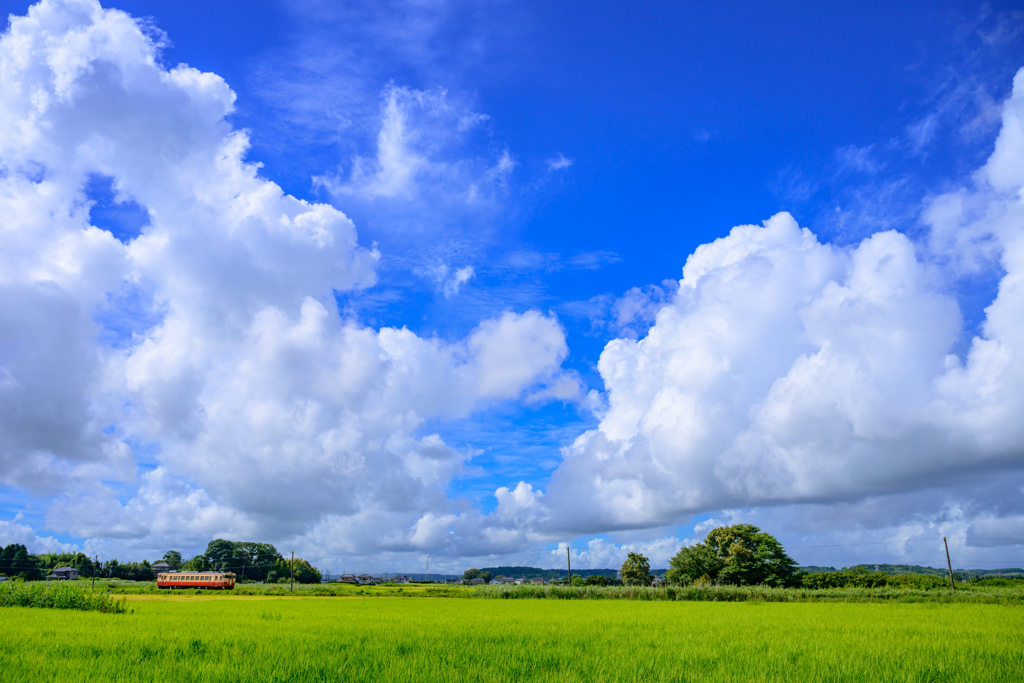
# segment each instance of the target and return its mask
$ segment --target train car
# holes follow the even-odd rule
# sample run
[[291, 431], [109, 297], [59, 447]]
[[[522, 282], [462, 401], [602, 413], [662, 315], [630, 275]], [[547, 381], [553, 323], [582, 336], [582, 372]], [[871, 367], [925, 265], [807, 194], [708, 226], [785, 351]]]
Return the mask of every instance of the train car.
[[157, 587], [161, 589], [190, 588], [195, 588], [221, 590], [229, 590], [234, 588], [236, 575], [231, 572], [213, 572], [173, 571], [159, 574], [157, 578]]

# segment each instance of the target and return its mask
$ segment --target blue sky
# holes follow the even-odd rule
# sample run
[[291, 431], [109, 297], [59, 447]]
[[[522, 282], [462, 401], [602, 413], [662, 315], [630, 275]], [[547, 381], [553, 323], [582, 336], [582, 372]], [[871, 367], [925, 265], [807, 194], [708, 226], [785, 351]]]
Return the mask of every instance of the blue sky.
[[[802, 562], [912, 561], [917, 540], [955, 536], [962, 565], [1024, 561], [1019, 542], [992, 545], [986, 538], [1024, 536], [1022, 436], [990, 416], [1014, 410], [1019, 389], [983, 394], [983, 340], [1014, 358], [1013, 300], [987, 313], [1012, 268], [1018, 219], [1013, 197], [1015, 73], [1024, 65], [1024, 17], [1015, 3], [715, 3], [276, 3], [120, 2], [112, 15], [83, 2], [43, 2], [5, 41], [8, 131], [0, 147], [7, 206], [8, 315], [0, 320], [0, 364], [13, 412], [0, 445], [0, 540], [47, 548], [72, 546], [126, 558], [157, 557], [169, 548], [198, 553], [213, 536], [260, 537], [323, 559], [346, 557], [374, 569], [435, 556], [437, 566], [558, 562], [570, 540], [584, 566], [614, 565], [631, 548], [650, 553], [657, 565], [719, 521], [754, 521], [794, 546], [890, 542], [801, 552]], [[51, 46], [79, 29], [104, 38], [57, 51]], [[194, 520], [179, 529], [151, 521], [161, 508]], [[4, 1], [4, 14], [25, 16], [30, 3]], [[27, 208], [46, 201], [59, 208], [46, 217]]]

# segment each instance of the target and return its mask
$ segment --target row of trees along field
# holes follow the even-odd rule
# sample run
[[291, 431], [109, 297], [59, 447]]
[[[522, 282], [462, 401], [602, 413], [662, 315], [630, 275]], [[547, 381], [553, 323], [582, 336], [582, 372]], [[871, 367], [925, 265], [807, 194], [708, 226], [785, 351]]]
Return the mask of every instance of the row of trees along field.
[[[944, 571], [927, 568], [915, 568], [922, 571], [894, 571], [892, 566], [885, 565], [888, 571], [873, 570], [871, 566], [861, 565], [839, 571], [833, 570], [807, 572], [800, 569], [775, 538], [750, 524], [740, 524], [713, 529], [702, 542], [681, 549], [670, 561], [670, 567], [665, 575], [666, 582], [674, 584], [709, 583], [740, 585], [766, 585], [776, 587], [835, 588], [860, 587], [869, 588], [886, 587], [924, 589], [946, 586], [948, 581]], [[652, 579], [648, 559], [639, 553], [629, 553], [621, 571], [623, 583], [634, 585], [650, 585]], [[972, 572], [983, 576], [991, 572]]]
[[[208, 544], [206, 552], [185, 560], [179, 551], [169, 551], [160, 559], [175, 569], [191, 571], [233, 571], [241, 581], [284, 582], [290, 581], [294, 571], [294, 580], [299, 583], [319, 583], [321, 579], [320, 571], [301, 558], [285, 559], [272, 544], [245, 542], [216, 539]], [[56, 568], [66, 566], [76, 568], [81, 576], [131, 580], [152, 580], [154, 576], [152, 565], [149, 561], [135, 562], [119, 562], [116, 558], [98, 562], [81, 553], [29, 554], [25, 545], [11, 544], [0, 550], [0, 575], [23, 578], [27, 580], [42, 580]]]

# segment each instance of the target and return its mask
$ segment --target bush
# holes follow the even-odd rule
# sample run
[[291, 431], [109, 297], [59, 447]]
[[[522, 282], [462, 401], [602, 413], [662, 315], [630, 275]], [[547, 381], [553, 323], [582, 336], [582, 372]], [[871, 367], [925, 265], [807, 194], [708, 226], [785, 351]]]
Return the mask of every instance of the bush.
[[93, 593], [88, 587], [70, 582], [36, 583], [26, 583], [20, 579], [0, 584], [0, 607], [10, 607], [14, 606], [59, 609], [71, 609], [112, 613], [126, 613], [128, 604], [124, 598], [118, 599], [106, 593]]

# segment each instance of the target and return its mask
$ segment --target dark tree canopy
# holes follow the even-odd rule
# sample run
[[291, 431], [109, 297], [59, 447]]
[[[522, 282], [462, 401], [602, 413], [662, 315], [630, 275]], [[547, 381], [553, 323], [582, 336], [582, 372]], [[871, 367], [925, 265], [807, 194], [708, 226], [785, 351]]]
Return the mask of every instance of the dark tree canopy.
[[233, 541], [222, 539], [215, 539], [208, 544], [205, 554], [189, 561], [186, 565], [194, 561], [203, 566], [187, 567], [196, 570], [208, 569], [233, 572], [241, 579], [265, 581], [278, 562], [286, 560], [273, 545], [265, 543]]
[[670, 582], [677, 583], [706, 580], [738, 585], [753, 585], [790, 586], [796, 584], [796, 564], [774, 537], [749, 524], [740, 524], [717, 528], [710, 532], [704, 542], [682, 548], [670, 561], [670, 568], [666, 576]]
[[174, 569], [181, 569], [183, 562], [182, 554], [179, 551], [171, 550], [165, 553], [162, 560], [168, 564]]
[[293, 564], [290, 558], [277, 560], [266, 578], [266, 583], [289, 583], [292, 579], [292, 571], [294, 571], [294, 582], [304, 584], [320, 583], [322, 579], [320, 571], [301, 558], [295, 558]]
[[627, 585], [642, 585], [649, 586], [652, 582], [653, 578], [650, 572], [650, 568], [649, 559], [641, 554], [630, 552], [621, 569], [623, 583]]
[[0, 551], [0, 574], [12, 577], [19, 576], [27, 580], [37, 580], [43, 578], [43, 573], [35, 556], [29, 554], [25, 545], [21, 544], [9, 544]]

